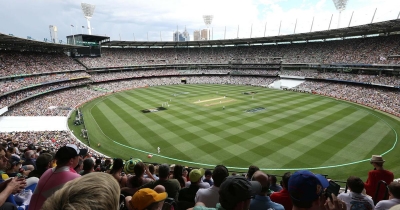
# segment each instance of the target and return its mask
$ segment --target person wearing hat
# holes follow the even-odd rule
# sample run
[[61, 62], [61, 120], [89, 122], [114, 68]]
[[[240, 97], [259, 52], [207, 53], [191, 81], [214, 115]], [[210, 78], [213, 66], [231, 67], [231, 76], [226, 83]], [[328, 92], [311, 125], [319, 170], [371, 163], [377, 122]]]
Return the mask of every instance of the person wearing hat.
[[59, 189], [63, 187], [64, 184], [76, 178], [80, 177], [80, 175], [74, 171], [74, 169], [82, 156], [86, 155], [87, 151], [86, 149], [79, 149], [76, 145], [72, 144], [68, 144], [62, 147], [56, 152], [55, 157], [57, 161], [57, 166], [53, 168], [48, 169], [41, 177], [33, 193], [29, 207], [30, 210], [40, 210], [45, 200], [53, 194]]
[[378, 186], [378, 181], [382, 180], [389, 184], [393, 181], [394, 177], [393, 173], [383, 168], [383, 165], [385, 161], [380, 155], [372, 155], [371, 160], [370, 158], [370, 163], [374, 168], [374, 170], [369, 171], [367, 181], [366, 179], [365, 185], [365, 189], [367, 194], [373, 198], [375, 202], [377, 202], [384, 199], [385, 189], [385, 185], [381, 183], [377, 198], [374, 197]]
[[[16, 207], [13, 203], [9, 202], [6, 202], [6, 200], [9, 196], [18, 192], [22, 190], [26, 187], [26, 181], [27, 180], [16, 177], [5, 180], [2, 178], [7, 178], [9, 177], [5, 174], [4, 173], [5, 176], [2, 175], [0, 178], [0, 189], [2, 189], [0, 192], [0, 209], [8, 210], [15, 209], [16, 209]], [[0, 144], [0, 170], [1, 172], [6, 169], [8, 162], [8, 160], [6, 156], [6, 151]]]
[[201, 179], [204, 174], [204, 170], [198, 169], [194, 169], [189, 173], [189, 177], [191, 184], [188, 188], [182, 188], [179, 192], [179, 196], [178, 201], [182, 203], [185, 202], [185, 209], [192, 207], [195, 205], [195, 198], [196, 194], [199, 189], [199, 184], [201, 181]]
[[128, 203], [127, 201], [127, 206], [129, 210], [156, 210], [161, 209], [164, 203], [164, 201], [168, 196], [169, 195], [165, 192], [156, 192], [155, 190], [148, 188], [144, 188], [139, 190], [133, 195], [131, 199], [127, 197]]
[[251, 197], [256, 195], [260, 193], [262, 189], [261, 184], [257, 181], [248, 181], [245, 177], [241, 176], [229, 176], [224, 179], [221, 185], [219, 191], [219, 202], [215, 208], [207, 208], [204, 204], [200, 202], [196, 203], [196, 205], [193, 210], [219, 209], [217, 210], [248, 210], [250, 205]]
[[15, 156], [11, 156], [11, 158], [9, 160], [9, 168], [7, 170], [7, 175], [10, 177], [14, 177], [18, 175], [19, 173], [25, 176], [29, 176], [27, 175], [32, 171], [26, 171], [21, 167], [23, 162], [19, 157]]
[[332, 196], [333, 200], [331, 201], [330, 199], [326, 200], [325, 196], [323, 194], [325, 190], [329, 185], [328, 180], [323, 176], [319, 174], [314, 174], [307, 170], [300, 170], [292, 174], [289, 180], [288, 185], [288, 189], [292, 202], [293, 206], [292, 210], [322, 209], [326, 208], [329, 209], [344, 210], [347, 208], [345, 203], [337, 199], [333, 193]]

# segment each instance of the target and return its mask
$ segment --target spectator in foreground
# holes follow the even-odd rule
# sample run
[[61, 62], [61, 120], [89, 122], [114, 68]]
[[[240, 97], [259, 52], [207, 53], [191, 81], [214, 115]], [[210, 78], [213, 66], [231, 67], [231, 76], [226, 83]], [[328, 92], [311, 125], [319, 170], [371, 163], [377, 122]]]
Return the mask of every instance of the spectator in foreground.
[[106, 170], [103, 164], [102, 165], [102, 160], [99, 158], [98, 157], [95, 161], [94, 170], [97, 172], [104, 172]]
[[94, 162], [92, 158], [86, 158], [83, 162], [83, 169], [80, 174], [81, 175], [83, 176], [84, 175], [88, 174], [92, 172], [94, 172], [94, 166], [95, 168]]
[[179, 165], [174, 165], [176, 166], [172, 167], [173, 169], [173, 173], [170, 177], [170, 179], [175, 179], [179, 181], [181, 188], [184, 188], [187, 181], [185, 177], [183, 177], [183, 168], [184, 170], [183, 166]]
[[273, 193], [270, 196], [271, 201], [278, 203], [282, 205], [283, 205], [286, 210], [291, 210], [293, 206], [292, 203], [290, 195], [288, 191], [288, 184], [291, 174], [290, 172], [286, 172], [282, 177], [282, 185], [283, 189], [281, 191]]
[[195, 198], [196, 194], [199, 189], [199, 184], [203, 175], [203, 171], [199, 169], [193, 169], [189, 174], [189, 176], [191, 184], [188, 188], [182, 188], [179, 192], [179, 196], [178, 201], [181, 203], [185, 202], [183, 206], [186, 207], [183, 209], [186, 209], [194, 206], [195, 204]]
[[83, 161], [81, 158], [78, 162], [77, 166], [75, 166], [74, 171], [79, 174], [81, 174], [83, 171]]
[[[133, 171], [135, 175], [134, 176], [128, 175], [127, 185], [128, 186], [121, 189], [124, 195], [132, 195], [143, 185], [155, 180], [146, 166], [143, 162], [135, 162], [135, 161], [131, 159], [132, 160], [128, 160], [126, 164], [134, 164]], [[151, 178], [144, 178], [144, 173], [148, 173], [146, 174]]]
[[211, 170], [209, 170], [207, 169], [204, 174], [204, 177], [203, 182], [205, 182], [209, 183], [210, 186], [213, 186], [214, 183], [212, 179], [212, 174]]
[[324, 190], [330, 185], [327, 180], [324, 176], [317, 174], [316, 175], [309, 171], [305, 170], [300, 170], [291, 175], [288, 184], [288, 190], [292, 200], [293, 206], [292, 210], [324, 209], [324, 205], [326, 209], [345, 210], [347, 205], [343, 202], [337, 199], [333, 193], [332, 196], [333, 200], [326, 200], [323, 194]]
[[48, 198], [63, 186], [63, 185], [68, 182], [81, 176], [72, 169], [79, 163], [80, 157], [86, 155], [87, 151], [86, 149], [79, 149], [76, 145], [72, 144], [68, 144], [60, 148], [56, 153], [55, 158], [57, 161], [57, 166], [54, 168], [48, 169], [41, 177], [33, 193], [29, 207], [30, 210], [40, 210], [44, 202]]
[[119, 158], [115, 158], [117, 159], [114, 159], [113, 164], [111, 168], [109, 173], [116, 179], [120, 186], [120, 188], [122, 188], [126, 186], [127, 182], [127, 176], [123, 173], [124, 165], [123, 160]]
[[148, 188], [144, 188], [139, 190], [133, 195], [131, 199], [129, 197], [130, 201], [127, 204], [129, 210], [146, 210], [144, 209], [151, 210], [155, 210], [162, 209], [163, 203], [164, 205], [164, 201], [168, 196], [169, 195], [165, 192], [157, 192], [156, 188], [155, 190]]
[[[394, 177], [393, 173], [383, 168], [383, 165], [385, 161], [382, 157], [383, 156], [376, 155], [372, 155], [372, 157], [370, 161], [371, 164], [374, 168], [374, 170], [369, 171], [367, 180], [365, 184], [366, 193], [374, 199], [375, 199], [375, 193], [377, 189], [378, 183], [381, 180], [385, 181], [388, 185], [393, 181]], [[377, 199], [373, 201], [377, 202], [384, 199], [385, 189], [385, 188], [384, 184], [381, 184], [379, 190]]]
[[277, 180], [276, 176], [272, 175], [270, 175], [269, 178], [270, 183], [270, 187], [269, 189], [274, 192], [278, 192], [282, 190], [282, 187], [281, 186], [277, 184]]
[[55, 209], [59, 210], [82, 209], [88, 210], [90, 209], [97, 210], [101, 209], [114, 210], [118, 210], [119, 206], [120, 189], [118, 183], [110, 174], [104, 173], [90, 173], [86, 175], [68, 182], [44, 202], [42, 209]]
[[212, 177], [214, 181], [214, 185], [209, 188], [203, 189], [199, 189], [196, 194], [195, 198], [195, 202], [201, 202], [207, 207], [214, 208], [219, 201], [219, 192], [220, 186], [225, 178], [229, 176], [229, 173], [226, 167], [222, 165], [218, 165], [214, 168], [213, 172]]
[[52, 167], [52, 163], [53, 157], [51, 154], [47, 153], [40, 154], [36, 161], [36, 163], [37, 169], [34, 170], [29, 173], [28, 177], [35, 177], [40, 178], [44, 172], [48, 169]]
[[29, 176], [27, 175], [32, 171], [26, 171], [20, 166], [22, 166], [22, 162], [19, 157], [15, 156], [11, 156], [11, 157], [9, 161], [9, 166], [7, 170], [7, 175], [10, 177], [14, 177], [18, 175], [19, 174], [21, 174], [25, 176]]
[[220, 187], [219, 194], [219, 202], [215, 208], [209, 208], [205, 207], [203, 203], [199, 202], [195, 204], [197, 205], [192, 210], [208, 210], [217, 209], [234, 210], [232, 209], [239, 210], [248, 210], [250, 205], [251, 197], [256, 195], [260, 193], [262, 188], [261, 184], [256, 181], [248, 181], [245, 177], [239, 176], [229, 176], [225, 178]]
[[[157, 175], [155, 173], [155, 168], [153, 164], [149, 164], [148, 167], [149, 172], [151, 173], [155, 180], [158, 180], [159, 179]], [[144, 178], [148, 178], [150, 177], [146, 174], [145, 173]]]
[[260, 193], [256, 195], [255, 196], [251, 201], [249, 210], [258, 210], [269, 209], [280, 210], [284, 210], [284, 207], [280, 204], [271, 201], [269, 196], [268, 196], [270, 185], [269, 177], [264, 173], [261, 171], [256, 171], [253, 175], [252, 180], [257, 181], [261, 184], [262, 188]]
[[260, 170], [257, 166], [251, 165], [250, 167], [249, 165], [248, 173], [247, 171], [246, 178], [250, 181], [253, 175], [256, 171]]
[[396, 205], [390, 208], [389, 210], [400, 210], [400, 204], [398, 205]]
[[161, 185], [165, 187], [165, 191], [166, 191], [169, 197], [174, 198], [177, 202], [179, 194], [179, 191], [181, 188], [178, 180], [174, 179], [169, 179], [170, 172], [170, 168], [168, 164], [161, 164], [159, 167], [159, 180], [151, 182], [141, 186], [141, 188], [150, 188], [152, 189], [158, 185]]
[[[5, 210], [11, 210], [16, 209], [16, 207], [13, 203], [6, 202], [6, 198], [10, 196], [12, 194], [14, 194], [22, 190], [26, 187], [26, 183], [25, 179], [21, 179], [17, 177], [12, 178], [5, 181], [4, 182], [3, 175], [0, 179], [0, 209]], [[6, 156], [6, 151], [0, 144], [0, 170], [4, 171], [6, 169], [8, 160]]]
[[35, 170], [36, 168], [37, 170], [36, 163], [36, 155], [35, 150], [30, 150], [26, 151], [24, 155], [25, 155], [25, 160], [23, 164], [24, 165], [33, 165]]
[[389, 200], [382, 200], [377, 203], [375, 207], [375, 210], [384, 210], [388, 209], [392, 207], [400, 204], [400, 183], [398, 182], [393, 182], [388, 185], [389, 193]]
[[341, 200], [346, 203], [347, 207], [348, 210], [352, 209], [363, 210], [369, 210], [374, 208], [374, 204], [372, 200], [369, 196], [362, 194], [362, 192], [364, 189], [364, 185], [363, 181], [359, 178], [354, 176], [350, 176], [347, 180], [347, 185], [350, 191], [351, 192], [345, 193], [343, 193], [339, 194], [337, 198]]

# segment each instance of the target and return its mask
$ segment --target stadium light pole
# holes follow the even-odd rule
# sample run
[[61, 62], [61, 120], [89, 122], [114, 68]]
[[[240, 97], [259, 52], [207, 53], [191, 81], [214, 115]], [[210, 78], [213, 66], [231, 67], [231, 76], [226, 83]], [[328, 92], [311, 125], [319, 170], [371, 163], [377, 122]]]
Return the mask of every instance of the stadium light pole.
[[71, 29], [70, 27], [71, 31], [71, 34], [73, 38], [73, 45], [75, 45], [75, 38], [73, 33], [72, 32], [72, 28], [76, 27], [75, 26], [71, 24]]
[[203, 18], [204, 22], [206, 25], [208, 33], [208, 34], [209, 39], [208, 37], [209, 41], [211, 37], [210, 34], [209, 28], [211, 24], [213, 19], [213, 15], [203, 15]]
[[338, 23], [338, 27], [336, 28], [340, 28], [341, 16], [342, 10], [343, 12], [346, 8], [346, 7], [348, 0], [333, 0], [334, 3], [336, 8], [339, 12]]
[[85, 17], [87, 21], [88, 34], [90, 35], [92, 34], [91, 31], [90, 20], [92, 17], [95, 9], [95, 5], [93, 5], [85, 3], [81, 3], [81, 7]]

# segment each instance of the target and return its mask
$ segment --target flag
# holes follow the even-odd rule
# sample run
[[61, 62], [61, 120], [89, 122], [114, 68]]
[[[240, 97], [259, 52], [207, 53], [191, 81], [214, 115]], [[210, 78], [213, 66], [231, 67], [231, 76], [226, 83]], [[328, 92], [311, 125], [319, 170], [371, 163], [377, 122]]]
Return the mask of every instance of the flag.
[[82, 28], [85, 28], [85, 26], [82, 26]]
[[74, 25], [71, 25], [71, 27], [74, 27]]

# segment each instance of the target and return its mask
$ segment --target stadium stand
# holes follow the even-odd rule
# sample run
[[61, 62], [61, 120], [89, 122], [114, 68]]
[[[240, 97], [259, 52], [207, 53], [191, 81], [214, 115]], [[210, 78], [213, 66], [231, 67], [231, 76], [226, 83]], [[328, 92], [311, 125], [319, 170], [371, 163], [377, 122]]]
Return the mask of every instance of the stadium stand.
[[[101, 58], [79, 58], [79, 62], [58, 51], [54, 52], [0, 50], [0, 107], [11, 107], [5, 116], [67, 116], [73, 109], [90, 100], [103, 95], [134, 88], [152, 86], [181, 84], [184, 76], [188, 84], [224, 84], [266, 86], [286, 76], [299, 77], [306, 81], [291, 90], [308, 92], [353, 102], [374, 108], [400, 117], [400, 84], [398, 60], [400, 41], [400, 35], [391, 35], [365, 38], [294, 44], [254, 46], [183, 48], [104, 48]], [[46, 131], [42, 132], [24, 132], [0, 133], [4, 149], [16, 148], [12, 155], [23, 158], [23, 152], [34, 147], [38, 153], [54, 153], [67, 144], [74, 144], [81, 149], [89, 149], [88, 158], [100, 159], [102, 165], [112, 161], [88, 147], [77, 139], [68, 131]], [[250, 190], [252, 182], [239, 178]], [[339, 65], [333, 70], [323, 66], [332, 64]], [[314, 181], [323, 182], [320, 176], [312, 176]], [[283, 190], [290, 191], [290, 183]], [[314, 189], [311, 197], [316, 197]], [[300, 67], [292, 64], [300, 64], [305, 66]], [[296, 172], [296, 176], [302, 173], [309, 172]], [[304, 71], [302, 67], [308, 67]], [[221, 202], [223, 206], [228, 204]]]

